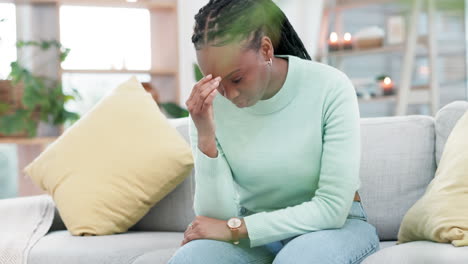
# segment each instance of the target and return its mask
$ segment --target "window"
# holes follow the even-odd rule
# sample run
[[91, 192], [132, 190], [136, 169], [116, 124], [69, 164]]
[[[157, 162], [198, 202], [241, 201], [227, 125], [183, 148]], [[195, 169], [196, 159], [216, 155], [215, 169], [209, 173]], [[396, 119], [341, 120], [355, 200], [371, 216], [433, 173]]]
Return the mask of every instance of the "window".
[[105, 94], [134, 75], [141, 82], [149, 82], [151, 78], [150, 72], [151, 68], [151, 49], [150, 14], [148, 9], [132, 8], [75, 6], [64, 5], [60, 7], [60, 42], [67, 48], [71, 50], [67, 58], [62, 64], [63, 73], [62, 78], [64, 91], [70, 94], [74, 90], [78, 91], [81, 97], [79, 100], [71, 101], [66, 105], [67, 110], [76, 112], [82, 115], [92, 108]]
[[151, 65], [150, 28], [150, 15], [147, 9], [69, 6], [62, 6], [60, 9], [60, 29], [61, 43], [66, 47], [72, 49], [66, 60], [62, 65], [63, 69], [85, 69], [108, 70], [149, 70]]
[[17, 56], [15, 44], [16, 40], [16, 12], [14, 4], [4, 3], [0, 3], [0, 21], [0, 79], [5, 79], [10, 72], [10, 63], [16, 60]]

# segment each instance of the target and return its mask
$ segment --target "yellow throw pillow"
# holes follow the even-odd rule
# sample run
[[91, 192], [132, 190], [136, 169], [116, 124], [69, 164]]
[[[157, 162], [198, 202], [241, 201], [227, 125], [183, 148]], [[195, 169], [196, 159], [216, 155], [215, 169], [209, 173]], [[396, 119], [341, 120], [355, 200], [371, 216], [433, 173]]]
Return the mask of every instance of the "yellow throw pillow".
[[107, 235], [125, 232], [146, 214], [152, 206], [168, 194], [188, 176], [193, 167], [193, 160], [190, 146], [160, 111], [157, 104], [136, 78], [133, 77], [110, 92], [79, 120], [69, 128], [28, 166], [23, 170], [36, 184], [51, 195], [69, 232], [73, 235]]
[[401, 224], [398, 235], [398, 244], [411, 241], [422, 240], [428, 240], [445, 243], [450, 242], [455, 246], [468, 246], [468, 112], [466, 112], [457, 123], [448, 138], [438, 167], [434, 178], [428, 186], [425, 193], [409, 210], [404, 217]]

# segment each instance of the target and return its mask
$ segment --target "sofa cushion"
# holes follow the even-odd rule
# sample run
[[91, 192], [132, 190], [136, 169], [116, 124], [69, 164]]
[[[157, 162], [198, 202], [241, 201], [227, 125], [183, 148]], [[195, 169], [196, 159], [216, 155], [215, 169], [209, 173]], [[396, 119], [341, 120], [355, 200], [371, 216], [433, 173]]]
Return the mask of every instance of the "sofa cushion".
[[468, 111], [468, 101], [455, 101], [445, 106], [437, 112], [435, 119], [436, 137], [436, 161], [438, 167], [443, 151], [444, 147], [448, 137], [456, 123], [465, 112]]
[[170, 248], [168, 249], [158, 249], [144, 254], [140, 256], [131, 263], [133, 264], [150, 264], [167, 263], [172, 256], [177, 250], [177, 248]]
[[[188, 177], [170, 193], [152, 207], [145, 216], [141, 219], [133, 226], [129, 228], [129, 230], [136, 231], [157, 231], [180, 232], [184, 232], [188, 224], [196, 217], [193, 208], [193, 199], [195, 183], [194, 180], [194, 172], [193, 168]], [[188, 127], [188, 118], [179, 118], [175, 119], [168, 119], [169, 123], [174, 127], [185, 140], [189, 144]], [[52, 226], [49, 231], [50, 232], [57, 230], [64, 230], [66, 228], [61, 218], [59, 211], [55, 208], [55, 214]]]
[[380, 250], [381, 250], [388, 247], [395, 246], [397, 241], [382, 241], [378, 244], [380, 244]]
[[[190, 175], [169, 194], [160, 201], [154, 206], [150, 210], [142, 219], [129, 229], [131, 230], [150, 231], [169, 231], [184, 232], [186, 229], [188, 224], [196, 217], [193, 208], [193, 200], [195, 184], [194, 175], [194, 171], [192, 168]], [[188, 143], [190, 143], [188, 133], [188, 118], [178, 118], [176, 119], [168, 119], [170, 124], [175, 128], [186, 141]]]
[[468, 263], [468, 247], [455, 247], [450, 244], [439, 243], [427, 241], [417, 241], [388, 247], [381, 249], [368, 257], [361, 263], [364, 264], [413, 264], [417, 263], [432, 264], [450, 263], [451, 264], [464, 264]]
[[362, 200], [362, 204], [368, 215], [368, 221], [376, 227], [381, 240], [396, 240], [401, 220], [407, 211], [423, 194], [427, 186], [434, 176], [436, 166], [434, 156], [435, 145], [434, 118], [427, 116], [414, 115], [407, 116], [372, 118], [361, 118], [361, 132], [362, 152], [360, 178], [362, 183], [359, 191]]
[[87, 237], [73, 236], [67, 231], [54, 231], [40, 239], [36, 245], [31, 250], [29, 254], [28, 263], [37, 264], [121, 264], [128, 264], [132, 263], [139, 257], [151, 251], [155, 260], [147, 263], [157, 264], [160, 263], [166, 263], [177, 249], [180, 247], [180, 243], [183, 239], [184, 234], [180, 232], [137, 232], [131, 231], [124, 233], [111, 235]]
[[423, 197], [416, 202], [409, 210], [403, 218], [398, 235], [398, 244], [411, 241], [424, 240], [428, 240], [445, 243], [450, 242], [455, 246], [468, 246], [468, 137], [468, 112], [466, 112], [456, 124], [449, 136], [447, 141], [437, 170], [434, 178], [428, 186]]
[[168, 122], [149, 93], [148, 94], [135, 76], [111, 91], [88, 112], [68, 129], [29, 165], [24, 170], [36, 184], [51, 195], [68, 230], [74, 235], [107, 235], [126, 231], [146, 214], [150, 208], [172, 191], [188, 176], [193, 167], [193, 159], [189, 145]]

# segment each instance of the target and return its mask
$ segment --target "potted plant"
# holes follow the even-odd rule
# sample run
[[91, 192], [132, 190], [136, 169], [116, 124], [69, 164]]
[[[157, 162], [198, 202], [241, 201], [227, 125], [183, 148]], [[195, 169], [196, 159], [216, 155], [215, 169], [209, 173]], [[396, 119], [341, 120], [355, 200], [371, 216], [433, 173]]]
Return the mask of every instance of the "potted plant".
[[[188, 117], [189, 113], [187, 109], [181, 107], [177, 104], [172, 102], [167, 102], [169, 103], [160, 103], [159, 105], [169, 116], [173, 118], [177, 118]], [[200, 70], [197, 64], [193, 64], [194, 70], [195, 78], [197, 82], [203, 78], [203, 75]]]
[[[11, 85], [6, 89], [10, 90], [10, 99], [0, 103], [0, 133], [7, 136], [23, 136], [34, 137], [37, 135], [38, 125], [48, 124], [57, 127], [62, 125], [67, 121], [75, 121], [79, 119], [79, 114], [67, 111], [64, 106], [68, 101], [76, 99], [79, 95], [77, 91], [73, 90], [72, 94], [66, 94], [63, 92], [61, 80], [38, 75], [34, 74], [26, 68], [18, 61], [11, 62], [11, 72], [8, 77], [8, 81]], [[58, 41], [53, 40], [49, 41], [18, 41], [16, 44], [17, 48], [32, 47], [38, 47], [42, 52], [53, 48], [58, 50], [57, 55], [60, 62], [65, 60], [70, 50], [63, 47]], [[16, 101], [21, 101], [14, 103], [16, 95]], [[3, 92], [5, 95], [5, 87]]]

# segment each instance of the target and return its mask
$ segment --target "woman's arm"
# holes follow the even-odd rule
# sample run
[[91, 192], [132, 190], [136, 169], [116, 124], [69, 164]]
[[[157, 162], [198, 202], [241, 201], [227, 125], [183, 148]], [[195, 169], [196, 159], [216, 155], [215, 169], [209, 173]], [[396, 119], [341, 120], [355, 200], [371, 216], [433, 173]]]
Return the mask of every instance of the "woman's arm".
[[359, 176], [360, 162], [360, 121], [359, 110], [355, 90], [348, 78], [343, 74], [337, 76], [338, 81], [334, 81], [334, 86], [330, 88], [323, 102], [323, 112], [322, 116], [323, 124], [321, 167], [317, 190], [311, 200], [297, 205], [269, 212], [261, 212], [244, 217], [250, 240], [250, 247], [253, 247], [318, 230], [338, 228], [343, 226], [350, 210], [355, 192], [360, 186]]
[[[222, 220], [226, 220], [232, 217], [237, 216], [239, 211], [237, 193], [235, 190], [231, 169], [220, 146], [216, 139], [216, 146], [207, 146], [206, 150], [210, 157], [200, 150], [198, 140], [197, 129], [191, 117], [189, 115], [189, 133], [194, 160], [195, 178], [196, 183], [193, 208], [196, 215], [201, 215]], [[216, 147], [217, 152], [217, 156], [213, 158], [214, 154], [213, 147]]]

